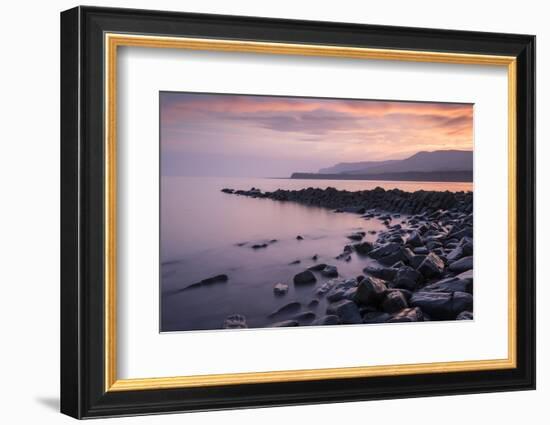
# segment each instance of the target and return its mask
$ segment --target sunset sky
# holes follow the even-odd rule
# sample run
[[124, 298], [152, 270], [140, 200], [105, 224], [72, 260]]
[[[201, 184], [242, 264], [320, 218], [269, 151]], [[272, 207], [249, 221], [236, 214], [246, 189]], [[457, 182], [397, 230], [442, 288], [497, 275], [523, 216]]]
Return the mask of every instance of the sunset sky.
[[201, 94], [160, 92], [161, 161], [162, 175], [287, 177], [294, 171], [313, 172], [340, 162], [349, 162], [405, 158], [417, 152], [450, 149], [473, 150], [473, 105], [467, 104], [351, 100], [233, 95]]

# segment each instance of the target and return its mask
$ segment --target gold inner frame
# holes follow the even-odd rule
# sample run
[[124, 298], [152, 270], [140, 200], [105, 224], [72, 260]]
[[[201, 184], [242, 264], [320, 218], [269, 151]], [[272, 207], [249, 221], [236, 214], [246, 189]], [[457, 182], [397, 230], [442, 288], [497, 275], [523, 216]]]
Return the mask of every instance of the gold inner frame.
[[[516, 354], [516, 258], [517, 254], [516, 209], [516, 58], [512, 56], [501, 56], [436, 52], [297, 44], [153, 36], [106, 33], [104, 41], [105, 51], [105, 191], [105, 330], [105, 391], [123, 391], [279, 382], [348, 378], [405, 375], [421, 373], [438, 373], [491, 370], [515, 368], [517, 363]], [[400, 61], [502, 66], [507, 68], [508, 76], [508, 325], [508, 356], [504, 359], [370, 366], [242, 373], [122, 379], [117, 379], [116, 268], [117, 263], [116, 246], [116, 192], [117, 184], [116, 180], [117, 66], [117, 49], [121, 46], [239, 52], [270, 54], [316, 56]]]

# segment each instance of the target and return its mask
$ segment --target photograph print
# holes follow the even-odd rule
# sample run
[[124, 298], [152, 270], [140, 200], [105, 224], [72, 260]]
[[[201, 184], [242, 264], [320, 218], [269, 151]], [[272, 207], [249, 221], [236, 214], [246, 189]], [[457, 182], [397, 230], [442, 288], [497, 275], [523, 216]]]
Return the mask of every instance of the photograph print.
[[473, 319], [473, 105], [460, 103], [372, 100], [178, 92], [160, 92], [160, 332], [312, 326], [372, 325]]

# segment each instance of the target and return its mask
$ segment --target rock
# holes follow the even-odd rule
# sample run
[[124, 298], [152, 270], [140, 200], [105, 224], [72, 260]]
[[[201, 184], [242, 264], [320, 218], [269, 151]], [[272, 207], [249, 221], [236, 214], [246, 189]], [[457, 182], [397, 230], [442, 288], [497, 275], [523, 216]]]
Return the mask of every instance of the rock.
[[466, 310], [471, 311], [473, 306], [473, 298], [471, 294], [460, 292], [448, 293], [450, 292], [428, 292], [423, 291], [414, 293], [410, 300], [410, 305], [419, 307], [431, 317], [438, 320], [453, 320], [461, 312]]
[[310, 311], [306, 311], [299, 314], [293, 317], [293, 319], [298, 321], [299, 323], [303, 324], [312, 322], [315, 318], [316, 316], [314, 312]]
[[321, 272], [322, 275], [326, 277], [336, 277], [338, 276], [338, 272], [337, 267], [331, 265], [327, 265]]
[[434, 292], [465, 292], [472, 293], [473, 288], [472, 285], [473, 279], [463, 279], [458, 276], [454, 277], [446, 278], [434, 283], [427, 286], [422, 289], [423, 291]]
[[461, 238], [460, 244], [463, 248], [463, 251], [465, 256], [472, 256], [473, 254], [473, 239], [470, 237], [466, 237]]
[[313, 308], [318, 306], [319, 305], [319, 301], [318, 299], [314, 299], [310, 301], [307, 305], [308, 307]]
[[271, 324], [271, 327], [294, 327], [299, 326], [299, 322], [296, 320], [286, 320], [282, 321]]
[[303, 240], [304, 239], [301, 235], [297, 235], [299, 236], [296, 236], [296, 240]]
[[359, 304], [366, 305], [375, 305], [382, 301], [386, 293], [387, 289], [385, 281], [374, 277], [367, 277], [359, 283], [355, 296], [354, 301]]
[[397, 272], [397, 269], [386, 267], [376, 264], [372, 264], [366, 266], [363, 270], [363, 272], [369, 275], [386, 280], [392, 280], [395, 276]]
[[455, 315], [463, 311], [473, 311], [473, 298], [471, 294], [463, 292], [457, 292], [459, 291], [453, 293], [452, 304], [452, 310]]
[[388, 320], [389, 323], [410, 322], [418, 322], [424, 320], [424, 316], [422, 310], [417, 307], [415, 308], [406, 308], [395, 314]]
[[448, 254], [446, 256], [448, 262], [451, 263], [456, 261], [462, 257], [464, 256], [464, 251], [462, 246], [458, 245]]
[[426, 258], [426, 255], [415, 254], [409, 261], [409, 263], [413, 268], [417, 269], [425, 258]]
[[307, 270], [314, 271], [322, 271], [328, 265], [321, 263], [319, 264], [317, 264], [308, 268]]
[[414, 247], [420, 247], [424, 245], [421, 235], [416, 231], [413, 231], [408, 237], [405, 242], [406, 244], [411, 246]]
[[340, 318], [336, 315], [328, 315], [321, 318], [317, 319], [313, 322], [312, 321], [312, 325], [336, 325], [340, 324]]
[[429, 253], [426, 257], [422, 262], [418, 268], [418, 271], [426, 278], [430, 278], [439, 276], [443, 273], [445, 266], [444, 262], [437, 255], [433, 253]]
[[289, 265], [296, 265], [301, 263], [301, 260], [295, 260], [291, 262], [290, 261]]
[[223, 328], [226, 329], [237, 329], [248, 328], [245, 316], [238, 314], [235, 314], [227, 316], [223, 324]]
[[342, 300], [332, 304], [330, 304], [327, 309], [327, 313], [337, 315], [340, 319], [343, 324], [353, 324], [362, 323], [362, 319], [357, 306], [353, 301], [346, 300]]
[[259, 249], [265, 248], [269, 245], [265, 243], [260, 243], [262, 244], [255, 244], [251, 246], [251, 248], [256, 250]]
[[396, 313], [408, 307], [407, 301], [404, 295], [399, 291], [391, 291], [386, 294], [386, 296], [381, 305], [383, 311], [389, 313]]
[[392, 317], [391, 315], [385, 312], [368, 312], [363, 315], [363, 323], [373, 324], [380, 323], [384, 323], [391, 319]]
[[268, 317], [272, 318], [273, 317], [285, 314], [296, 312], [301, 309], [301, 304], [298, 302], [292, 302], [283, 306], [271, 313], [270, 313]]
[[457, 315], [456, 320], [473, 320], [473, 313], [470, 311], [463, 311]]
[[316, 254], [314, 255], [313, 255], [311, 259], [314, 261], [317, 261], [318, 257], [318, 255]]
[[449, 269], [454, 272], [457, 273], [461, 273], [465, 271], [469, 270], [473, 268], [473, 256], [467, 256], [469, 257], [464, 257], [459, 260], [454, 262], [449, 265]]
[[413, 248], [413, 251], [415, 254], [426, 255], [430, 252], [429, 251], [425, 246], [423, 246], [419, 247]]
[[422, 279], [421, 273], [409, 266], [403, 266], [398, 269], [396, 273], [389, 286], [393, 288], [401, 288], [413, 291], [415, 290]]
[[358, 254], [365, 255], [369, 254], [372, 251], [373, 247], [372, 243], [366, 241], [364, 242], [358, 243], [353, 245], [353, 248]]
[[399, 252], [401, 248], [401, 244], [394, 242], [388, 243], [377, 247], [370, 252], [369, 255], [371, 257], [379, 260], [383, 258]]
[[316, 279], [314, 275], [310, 270], [307, 270], [302, 272], [295, 275], [293, 279], [295, 285], [299, 285], [310, 284], [315, 283], [317, 279]]
[[222, 191], [220, 192], [223, 192], [229, 194], [233, 194], [234, 192], [234, 190], [229, 188], [224, 188], [220, 190]]
[[364, 232], [355, 232], [355, 233], [348, 235], [347, 234], [347, 238], [351, 240], [358, 241], [362, 240], [364, 238], [365, 234]]
[[466, 271], [465, 271], [456, 276], [458, 278], [463, 280], [467, 280], [471, 283], [473, 284], [473, 269], [471, 269]]
[[214, 284], [219, 283], [223, 283], [227, 282], [229, 278], [226, 274], [221, 274], [208, 278], [204, 279], [198, 282], [192, 284], [180, 290], [180, 292], [183, 291], [201, 286], [205, 286]]
[[330, 302], [335, 302], [344, 299], [344, 295], [346, 291], [345, 289], [341, 288], [334, 288], [334, 289], [328, 292], [326, 296], [327, 300]]
[[274, 286], [273, 290], [276, 295], [283, 295], [287, 293], [289, 288], [289, 287], [287, 284], [283, 283], [278, 283]]
[[271, 244], [276, 243], [279, 241], [277, 239], [273, 239], [268, 242]]

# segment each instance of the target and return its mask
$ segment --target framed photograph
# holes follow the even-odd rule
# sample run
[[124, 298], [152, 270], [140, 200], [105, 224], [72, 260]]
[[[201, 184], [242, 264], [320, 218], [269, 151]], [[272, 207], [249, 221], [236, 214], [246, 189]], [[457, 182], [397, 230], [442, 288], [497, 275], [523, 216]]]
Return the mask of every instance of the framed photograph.
[[81, 418], [533, 389], [535, 385], [535, 36], [119, 9], [79, 7], [61, 13], [61, 189], [62, 193], [61, 368], [61, 412]]

